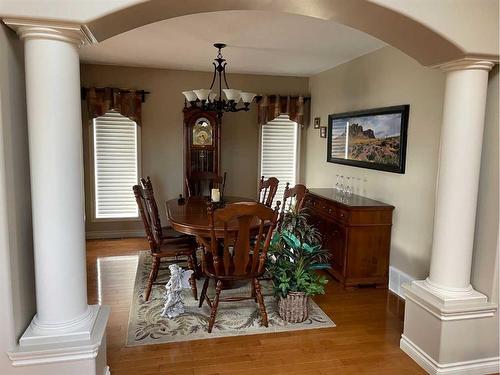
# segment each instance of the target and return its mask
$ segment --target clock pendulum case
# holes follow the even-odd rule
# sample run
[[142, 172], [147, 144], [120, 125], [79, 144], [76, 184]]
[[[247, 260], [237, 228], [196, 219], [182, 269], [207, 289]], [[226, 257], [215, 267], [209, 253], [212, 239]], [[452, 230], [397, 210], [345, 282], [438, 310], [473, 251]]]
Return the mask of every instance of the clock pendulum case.
[[220, 125], [217, 119], [216, 113], [211, 111], [204, 111], [198, 108], [192, 107], [187, 108], [185, 107], [183, 111], [184, 117], [184, 134], [185, 144], [184, 148], [185, 158], [185, 178], [189, 179], [194, 174], [202, 172], [212, 172], [219, 175], [220, 161]]

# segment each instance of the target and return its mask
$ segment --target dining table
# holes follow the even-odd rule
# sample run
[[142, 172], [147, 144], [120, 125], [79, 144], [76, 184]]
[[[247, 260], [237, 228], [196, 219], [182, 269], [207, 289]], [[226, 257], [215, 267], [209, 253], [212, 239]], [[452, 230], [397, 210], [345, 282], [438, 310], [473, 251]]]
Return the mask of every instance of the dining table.
[[[207, 208], [210, 201], [208, 197], [196, 196], [180, 199], [174, 199], [166, 201], [166, 212], [171, 226], [175, 231], [196, 237], [199, 243], [204, 243], [210, 236], [210, 230], [208, 213]], [[215, 204], [215, 208], [224, 206], [228, 204], [242, 202], [256, 202], [255, 199], [235, 196], [224, 196], [222, 202]], [[224, 228], [222, 223], [214, 223], [216, 238], [224, 238]], [[239, 223], [235, 220], [228, 223], [228, 231], [237, 231]], [[260, 220], [254, 217], [254, 221], [251, 225], [251, 229], [258, 231]]]

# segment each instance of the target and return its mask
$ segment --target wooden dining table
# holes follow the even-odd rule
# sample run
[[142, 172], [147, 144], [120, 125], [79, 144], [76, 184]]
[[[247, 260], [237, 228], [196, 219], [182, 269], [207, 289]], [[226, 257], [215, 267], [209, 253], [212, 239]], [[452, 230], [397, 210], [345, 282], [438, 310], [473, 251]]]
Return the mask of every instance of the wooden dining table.
[[[209, 201], [207, 197], [190, 197], [183, 200], [175, 199], [166, 201], [166, 208], [167, 216], [173, 229], [178, 232], [190, 235], [196, 236], [199, 242], [205, 242], [202, 240], [210, 237], [210, 233], [209, 220], [207, 210], [207, 205]], [[240, 202], [255, 202], [255, 199], [233, 196], [224, 196], [223, 205]], [[223, 238], [223, 227], [221, 223], [214, 222], [216, 238]], [[229, 231], [238, 229], [238, 223], [236, 220], [233, 222], [229, 222], [228, 227]], [[254, 222], [251, 226], [258, 232], [259, 220], [255, 217]]]

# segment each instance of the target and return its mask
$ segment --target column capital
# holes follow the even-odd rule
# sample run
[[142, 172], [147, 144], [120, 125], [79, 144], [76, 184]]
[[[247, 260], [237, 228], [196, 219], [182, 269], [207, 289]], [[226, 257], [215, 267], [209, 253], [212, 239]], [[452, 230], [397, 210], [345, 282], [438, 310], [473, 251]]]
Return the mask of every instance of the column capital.
[[446, 72], [450, 71], [463, 70], [482, 70], [489, 71], [495, 66], [496, 62], [490, 60], [468, 57], [448, 62], [436, 66], [434, 67]]
[[13, 18], [6, 18], [2, 21], [17, 33], [20, 39], [45, 39], [56, 40], [70, 43], [78, 46], [98, 43], [88, 28], [84, 25], [74, 23], [51, 21]]

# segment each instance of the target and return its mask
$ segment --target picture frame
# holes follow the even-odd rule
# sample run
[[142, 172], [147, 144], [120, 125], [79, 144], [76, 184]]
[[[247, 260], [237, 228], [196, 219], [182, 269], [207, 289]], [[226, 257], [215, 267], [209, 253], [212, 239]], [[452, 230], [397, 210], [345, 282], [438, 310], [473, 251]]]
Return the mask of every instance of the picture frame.
[[320, 137], [323, 138], [327, 138], [327, 128], [326, 126], [322, 126], [321, 128], [320, 126]]
[[320, 128], [321, 118], [319, 117], [315, 117], [314, 120], [314, 127], [315, 129], [319, 129]]
[[327, 162], [403, 174], [405, 173], [408, 122], [410, 105], [406, 104], [395, 106], [370, 109], [329, 115], [328, 119], [327, 150]]

